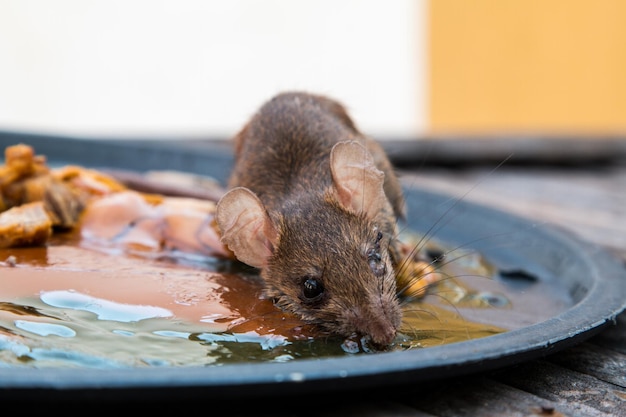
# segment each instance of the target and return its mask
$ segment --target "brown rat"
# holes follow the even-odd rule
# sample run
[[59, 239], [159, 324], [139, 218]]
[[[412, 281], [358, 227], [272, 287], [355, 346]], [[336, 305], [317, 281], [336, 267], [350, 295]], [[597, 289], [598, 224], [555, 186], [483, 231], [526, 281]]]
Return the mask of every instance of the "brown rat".
[[377, 346], [388, 346], [394, 339], [402, 319], [400, 304], [396, 294], [395, 268], [399, 257], [396, 236], [396, 219], [404, 217], [404, 201], [401, 187], [383, 148], [372, 139], [359, 132], [341, 104], [327, 97], [300, 92], [285, 92], [267, 101], [235, 137], [235, 164], [228, 183], [229, 191], [218, 201], [216, 217], [223, 241], [240, 261], [259, 269], [266, 286], [266, 294], [274, 299], [277, 306], [292, 313], [330, 333], [349, 337], [355, 334], [364, 337]]

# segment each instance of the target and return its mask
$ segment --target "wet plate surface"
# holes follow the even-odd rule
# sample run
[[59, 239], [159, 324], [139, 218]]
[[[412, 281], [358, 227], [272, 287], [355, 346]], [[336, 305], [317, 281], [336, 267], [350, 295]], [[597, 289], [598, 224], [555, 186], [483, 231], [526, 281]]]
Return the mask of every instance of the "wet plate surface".
[[[351, 354], [336, 348], [299, 357], [282, 339], [250, 333], [243, 327], [236, 344], [253, 346], [253, 350], [239, 351], [239, 358], [249, 355], [261, 360], [227, 360], [209, 355], [206, 346], [227, 344], [223, 323], [232, 324], [231, 311], [211, 309], [222, 314], [221, 321], [206, 314], [206, 305], [189, 298], [190, 294], [198, 295], [199, 267], [176, 273], [165, 265], [156, 265], [125, 287], [125, 297], [114, 296], [120, 293], [114, 272], [93, 281], [109, 283], [96, 291], [83, 270], [58, 272], [54, 282], [68, 281], [67, 286], [31, 284], [41, 292], [38, 301], [21, 299], [29, 278], [14, 287], [3, 276], [3, 314], [11, 315], [10, 332], [38, 335], [42, 341], [76, 339], [75, 329], [86, 338], [80, 357], [71, 349], [36, 349], [33, 345], [4, 343], [0, 366], [0, 395], [14, 396], [69, 398], [81, 394], [96, 398], [150, 398], [156, 394], [163, 398], [246, 397], [392, 385], [427, 381], [492, 369], [542, 356], [586, 339], [604, 327], [623, 309], [626, 296], [626, 272], [623, 265], [602, 249], [560, 230], [448, 196], [429, 193], [416, 187], [407, 189], [409, 219], [406, 229], [424, 236], [445, 254], [443, 260], [451, 269], [447, 272], [462, 281], [463, 285], [445, 288], [431, 297], [435, 306], [445, 292], [456, 301], [439, 303], [438, 309], [415, 316], [428, 325], [417, 334], [425, 347], [416, 343], [388, 352]], [[88, 160], [62, 152], [75, 142], [56, 141], [56, 147], [31, 137], [30, 145], [50, 159], [99, 167], [123, 163], [129, 156], [140, 163], [135, 170], [174, 169], [211, 175], [223, 181], [229, 159], [209, 151], [196, 152], [148, 146], [130, 147], [92, 142], [90, 159], [97, 153], [101, 158]], [[141, 298], [132, 297], [156, 285], [168, 286], [168, 293], [188, 302], [164, 309], [168, 301], [142, 307]], [[436, 329], [437, 325], [447, 326], [446, 311], [463, 318], [468, 329], [506, 329], [463, 338]], [[49, 309], [62, 309], [67, 316], [60, 317], [78, 326], [64, 326], [62, 321], [32, 320], [33, 308], [43, 313]], [[117, 354], [103, 361], [98, 340], [103, 330], [118, 337], [113, 344]], [[49, 248], [38, 268], [61, 263], [65, 254]], [[95, 252], [84, 259], [96, 272], [98, 264], [108, 262]], [[219, 277], [201, 280], [208, 295], [219, 283]], [[243, 279], [231, 284], [232, 288], [255, 288], [256, 283]], [[178, 320], [175, 327], [165, 328], [162, 324], [173, 314]], [[40, 366], [16, 362], [14, 357], [29, 357]], [[132, 323], [147, 318], [146, 325], [140, 333]], [[179, 351], [177, 340], [195, 340]], [[174, 276], [168, 284], [158, 277], [169, 272]], [[41, 254], [31, 253], [26, 257], [36, 264]], [[145, 358], [137, 364], [125, 362], [127, 357]], [[475, 295], [489, 308], [477, 308]], [[84, 291], [70, 290], [82, 281]], [[116, 268], [133, 268], [118, 260]], [[145, 343], [133, 345], [134, 336]], [[490, 272], [466, 273], [487, 268]], [[96, 315], [98, 327], [92, 326]], [[103, 152], [92, 152], [100, 146]]]

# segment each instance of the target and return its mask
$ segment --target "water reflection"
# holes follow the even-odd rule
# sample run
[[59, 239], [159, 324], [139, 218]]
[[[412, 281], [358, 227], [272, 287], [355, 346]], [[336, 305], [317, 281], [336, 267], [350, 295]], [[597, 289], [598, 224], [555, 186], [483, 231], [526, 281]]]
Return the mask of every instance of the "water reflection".
[[88, 311], [94, 313], [99, 320], [108, 320], [122, 322], [131, 322], [160, 317], [169, 317], [174, 316], [172, 312], [166, 309], [152, 306], [124, 304], [90, 296], [70, 290], [55, 291], [43, 292], [40, 297], [43, 302], [54, 307]]

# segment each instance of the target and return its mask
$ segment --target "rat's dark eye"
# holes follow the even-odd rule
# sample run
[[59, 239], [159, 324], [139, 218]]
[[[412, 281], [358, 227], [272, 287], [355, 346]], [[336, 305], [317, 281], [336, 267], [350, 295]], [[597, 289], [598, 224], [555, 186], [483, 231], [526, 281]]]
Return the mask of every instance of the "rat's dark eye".
[[302, 292], [305, 302], [312, 303], [320, 300], [324, 292], [324, 288], [322, 284], [317, 278], [308, 277], [303, 280], [302, 285]]

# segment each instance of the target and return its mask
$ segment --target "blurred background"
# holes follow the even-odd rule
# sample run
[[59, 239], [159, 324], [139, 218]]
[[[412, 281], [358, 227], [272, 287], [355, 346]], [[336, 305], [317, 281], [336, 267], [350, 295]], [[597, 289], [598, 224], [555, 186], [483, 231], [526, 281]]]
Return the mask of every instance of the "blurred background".
[[591, 140], [611, 136], [621, 137], [626, 129], [626, 2], [619, 0], [474, 0], [466, 3], [453, 0], [264, 0], [201, 1], [121, 0], [0, 0], [0, 130], [37, 132], [85, 137], [115, 136], [145, 138], [176, 136], [190, 138], [227, 138], [234, 134], [263, 102], [281, 90], [300, 89], [334, 96], [345, 104], [362, 130], [380, 139], [418, 140], [426, 138], [496, 136], [504, 138], [518, 135], [580, 137]]

